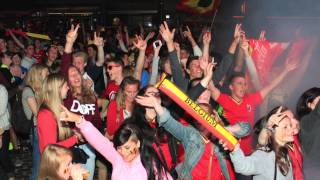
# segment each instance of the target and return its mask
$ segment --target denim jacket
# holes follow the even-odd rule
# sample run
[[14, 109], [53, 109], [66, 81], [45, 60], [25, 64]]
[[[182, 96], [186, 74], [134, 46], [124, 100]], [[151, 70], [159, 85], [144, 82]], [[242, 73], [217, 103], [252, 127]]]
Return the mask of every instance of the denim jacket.
[[[183, 163], [178, 165], [176, 169], [179, 175], [179, 178], [186, 179], [192, 179], [191, 172], [193, 168], [197, 165], [203, 154], [205, 146], [203, 142], [202, 137], [198, 130], [197, 130], [192, 126], [185, 126], [181, 124], [172, 117], [166, 108], [165, 111], [161, 116], [157, 116], [158, 124], [163, 127], [174, 136], [181, 142], [184, 148], [184, 155], [185, 159]], [[215, 147], [215, 152], [220, 164], [222, 172], [227, 180], [230, 179], [225, 158], [224, 156], [217, 146], [213, 146]], [[237, 132], [235, 136], [242, 137], [246, 135], [250, 132], [250, 125], [247, 123], [238, 123], [241, 127], [241, 132]]]

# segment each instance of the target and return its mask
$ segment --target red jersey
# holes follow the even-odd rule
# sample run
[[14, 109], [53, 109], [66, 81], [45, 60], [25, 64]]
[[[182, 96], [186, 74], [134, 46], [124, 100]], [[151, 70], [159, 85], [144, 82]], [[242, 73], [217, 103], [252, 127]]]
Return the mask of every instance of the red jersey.
[[104, 97], [111, 101], [112, 100], [114, 100], [116, 96], [116, 94], [119, 90], [119, 85], [116, 84], [115, 81], [109, 81], [107, 85], [104, 93]]
[[[240, 121], [247, 122], [249, 122], [252, 128], [254, 125], [254, 113], [257, 105], [259, 105], [262, 101], [263, 100], [261, 95], [260, 92], [255, 92], [257, 93], [249, 94], [245, 95], [240, 103], [236, 102], [232, 97], [225, 94], [221, 93], [217, 100], [218, 103], [223, 107], [224, 111], [224, 117], [226, 117], [229, 121], [231, 125], [233, 125]], [[252, 135], [249, 135], [248, 137], [242, 138], [240, 142], [240, 146], [244, 153], [247, 155], [251, 154], [252, 150]]]
[[[201, 158], [198, 162], [196, 166], [193, 168], [191, 173], [192, 177], [193, 180], [206, 180], [209, 174], [210, 162], [210, 157], [212, 156], [211, 172], [211, 176], [210, 179], [215, 180], [225, 180], [225, 178], [221, 170], [221, 169], [218, 158], [217, 157], [214, 151], [211, 150], [213, 147], [211, 143], [207, 143], [205, 146], [205, 148], [203, 154]], [[212, 154], [210, 153], [213, 152]]]

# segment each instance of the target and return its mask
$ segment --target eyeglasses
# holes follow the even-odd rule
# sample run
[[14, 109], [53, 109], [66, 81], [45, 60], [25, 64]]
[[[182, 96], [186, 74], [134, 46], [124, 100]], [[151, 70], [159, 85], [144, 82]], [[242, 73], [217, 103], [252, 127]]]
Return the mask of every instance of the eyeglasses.
[[120, 65], [111, 65], [107, 66], [108, 71], [109, 70], [112, 70], [113, 67], [120, 67]]

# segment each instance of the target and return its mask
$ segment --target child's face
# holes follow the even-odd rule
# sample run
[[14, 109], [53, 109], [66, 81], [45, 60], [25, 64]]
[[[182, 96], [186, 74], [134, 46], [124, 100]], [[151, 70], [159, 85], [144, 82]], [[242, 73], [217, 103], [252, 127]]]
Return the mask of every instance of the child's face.
[[62, 179], [67, 180], [70, 178], [71, 174], [72, 158], [70, 155], [65, 155], [65, 157], [61, 159], [63, 159], [63, 160], [60, 165], [58, 170], [58, 174]]

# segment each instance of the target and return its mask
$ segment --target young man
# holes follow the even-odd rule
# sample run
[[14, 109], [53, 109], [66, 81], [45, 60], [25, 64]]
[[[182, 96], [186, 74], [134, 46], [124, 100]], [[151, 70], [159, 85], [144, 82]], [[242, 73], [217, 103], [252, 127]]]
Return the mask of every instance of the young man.
[[33, 57], [35, 52], [35, 49], [33, 44], [30, 44], [26, 46], [25, 51], [25, 55], [22, 60], [21, 63], [22, 68], [24, 72], [27, 72], [32, 65], [38, 61]]
[[[260, 90], [254, 93], [247, 94], [247, 89], [248, 89], [246, 80], [245, 75], [240, 73], [236, 73], [232, 76], [231, 81], [229, 88], [231, 91], [231, 95], [224, 94], [211, 83], [209, 88], [211, 92], [211, 97], [221, 105], [224, 109], [224, 113], [225, 117], [229, 120], [231, 125], [232, 125], [240, 121], [245, 121], [250, 123], [253, 128], [254, 122], [254, 115], [257, 105], [261, 104], [263, 100], [269, 93], [273, 89], [282, 81], [289, 72], [297, 68], [297, 63], [290, 63], [286, 61], [285, 67], [281, 74], [277, 78], [273, 79], [270, 84], [264, 87]], [[242, 139], [240, 143], [241, 148], [247, 156], [252, 152], [252, 134], [247, 137]], [[247, 47], [244, 52], [247, 59], [250, 56]]]

